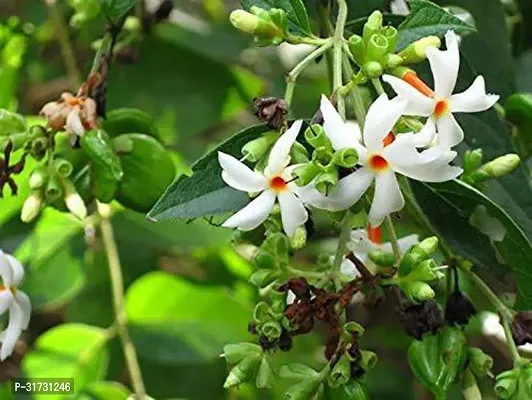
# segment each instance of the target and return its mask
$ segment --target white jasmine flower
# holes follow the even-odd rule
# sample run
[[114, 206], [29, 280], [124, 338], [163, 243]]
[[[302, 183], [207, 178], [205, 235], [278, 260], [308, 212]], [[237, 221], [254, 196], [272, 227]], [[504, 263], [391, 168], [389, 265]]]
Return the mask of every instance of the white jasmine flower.
[[324, 119], [324, 129], [334, 149], [353, 148], [358, 151], [360, 168], [340, 180], [328, 196], [307, 196], [306, 200], [316, 207], [334, 211], [347, 209], [357, 202], [375, 180], [375, 192], [369, 214], [369, 223], [377, 228], [386, 216], [403, 208], [405, 202], [394, 173], [399, 173], [413, 179], [429, 182], [442, 182], [455, 178], [461, 174], [462, 169], [447, 164], [456, 157], [456, 152], [436, 147], [418, 153], [415, 144], [415, 134], [411, 133], [402, 134], [390, 139], [390, 132], [404, 110], [405, 102], [400, 99], [389, 100], [383, 93], [371, 106], [366, 117], [363, 133], [364, 145], [358, 142], [341, 117], [326, 97], [322, 95], [321, 108]]
[[0, 361], [4, 360], [12, 354], [14, 347], [23, 330], [27, 329], [31, 314], [31, 306], [30, 301], [27, 295], [18, 289], [18, 286], [22, 280], [24, 275], [24, 269], [20, 262], [12, 256], [4, 253], [0, 249], [0, 276], [2, 279], [2, 285], [0, 285], [0, 315], [9, 310], [9, 319], [7, 327], [4, 331], [0, 332]]
[[459, 144], [465, 136], [462, 129], [454, 117], [453, 113], [466, 112], [470, 113], [484, 111], [493, 106], [499, 99], [499, 95], [486, 94], [485, 83], [483, 76], [478, 76], [470, 87], [464, 92], [457, 94], [453, 94], [456, 85], [460, 60], [457, 37], [454, 31], [448, 31], [445, 36], [447, 50], [443, 51], [436, 48], [427, 48], [427, 55], [431, 68], [435, 84], [434, 90], [430, 89], [413, 73], [405, 80], [389, 75], [384, 75], [383, 80], [389, 83], [401, 99], [406, 101], [405, 115], [410, 115], [428, 117], [425, 127], [416, 137], [416, 143], [418, 147], [427, 146], [433, 139], [437, 131], [439, 135], [439, 145], [449, 148]]
[[290, 150], [302, 126], [302, 121], [296, 121], [277, 141], [271, 150], [267, 165], [263, 172], [254, 171], [235, 158], [219, 151], [219, 162], [223, 170], [222, 175], [223, 180], [230, 186], [241, 191], [253, 193], [259, 192], [260, 194], [241, 210], [224, 222], [223, 227], [236, 228], [246, 231], [254, 229], [263, 223], [271, 213], [276, 200], [279, 202], [283, 227], [287, 235], [293, 236], [297, 228], [305, 223], [309, 217], [301, 199], [305, 196], [306, 188], [299, 188], [294, 182], [291, 173], [296, 166], [289, 166], [290, 156]]

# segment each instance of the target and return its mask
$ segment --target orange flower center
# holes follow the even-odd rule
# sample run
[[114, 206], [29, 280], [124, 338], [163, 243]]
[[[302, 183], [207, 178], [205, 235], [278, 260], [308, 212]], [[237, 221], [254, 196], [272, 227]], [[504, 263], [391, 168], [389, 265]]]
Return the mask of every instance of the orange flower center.
[[387, 168], [388, 167], [388, 163], [386, 159], [380, 155], [376, 154], [369, 157], [369, 166], [375, 171], [381, 171]]
[[414, 71], [408, 71], [403, 77], [402, 79], [411, 85], [424, 95], [428, 97], [434, 97], [435, 94], [433, 90], [425, 84], [425, 82], [420, 79]]
[[276, 176], [272, 178], [271, 177], [269, 185], [271, 189], [277, 192], [279, 192], [283, 191], [287, 189], [287, 184], [285, 180], [280, 176]]
[[367, 228], [368, 236], [368, 237], [370, 241], [376, 244], [382, 244], [382, 231], [381, 227], [374, 227], [370, 224], [369, 223]]
[[83, 100], [77, 97], [75, 97], [68, 99], [66, 102], [68, 105], [72, 107], [77, 106], [82, 106], [83, 104]]
[[15, 286], [8, 287], [4, 286], [6, 285], [0, 284], [0, 291], [9, 290], [14, 294], [16, 294], [16, 290], [17, 290]]
[[448, 113], [449, 109], [449, 105], [447, 100], [446, 99], [442, 99], [442, 100], [437, 101], [434, 109], [434, 113], [437, 118], [438, 118]]
[[391, 132], [389, 132], [382, 141], [384, 147], [385, 147], [391, 144], [395, 139], [395, 137], [393, 133]]

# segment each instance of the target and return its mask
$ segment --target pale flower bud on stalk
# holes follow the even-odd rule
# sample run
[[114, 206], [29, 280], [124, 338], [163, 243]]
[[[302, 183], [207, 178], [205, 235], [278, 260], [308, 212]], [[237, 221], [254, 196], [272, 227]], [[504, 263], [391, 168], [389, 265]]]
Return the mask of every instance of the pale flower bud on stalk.
[[83, 200], [79, 194], [76, 191], [72, 184], [69, 182], [65, 184], [65, 203], [70, 212], [74, 215], [81, 220], [85, 219], [87, 215], [87, 210]]
[[26, 223], [30, 222], [35, 219], [38, 215], [40, 211], [43, 204], [43, 199], [40, 191], [35, 191], [28, 197], [24, 203], [21, 213], [21, 220]]

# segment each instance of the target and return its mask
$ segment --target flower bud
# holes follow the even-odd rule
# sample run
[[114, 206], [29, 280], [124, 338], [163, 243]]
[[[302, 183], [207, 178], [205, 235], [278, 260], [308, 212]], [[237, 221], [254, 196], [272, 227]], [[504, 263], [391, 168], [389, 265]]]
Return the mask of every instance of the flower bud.
[[278, 322], [274, 321], [268, 321], [263, 324], [260, 329], [261, 333], [265, 336], [271, 341], [276, 340], [281, 336], [282, 328], [280, 324]]
[[251, 162], [257, 162], [264, 157], [273, 144], [276, 140], [278, 136], [277, 132], [269, 132], [258, 138], [247, 143], [243, 146], [241, 151], [245, 158], [247, 160]]
[[329, 386], [333, 388], [337, 388], [341, 386], [346, 384], [349, 380], [351, 376], [351, 364], [350, 360], [348, 356], [344, 354], [333, 367], [328, 377]]
[[64, 194], [64, 189], [60, 179], [57, 174], [53, 174], [49, 177], [45, 192], [46, 200], [51, 203], [60, 198]]
[[366, 371], [370, 370], [374, 368], [378, 360], [378, 356], [373, 352], [364, 350], [361, 350], [361, 355], [360, 366]]
[[479, 183], [491, 178], [497, 178], [502, 177], [509, 174], [517, 169], [521, 161], [517, 154], [507, 154], [497, 158], [485, 164], [478, 169], [473, 173], [473, 178], [475, 182]]
[[270, 252], [261, 249], [253, 260], [254, 266], [255, 266], [259, 269], [269, 269], [274, 268], [276, 263], [275, 258]]
[[259, 288], [265, 288], [276, 280], [280, 276], [280, 271], [273, 270], [259, 269], [253, 273], [249, 279], [250, 283]]
[[389, 44], [388, 40], [384, 35], [380, 34], [375, 34], [371, 36], [367, 45], [366, 58], [366, 64], [371, 61], [379, 62], [383, 61], [384, 55], [388, 52]]
[[504, 106], [506, 119], [516, 126], [521, 127], [527, 127], [532, 121], [532, 94], [528, 93], [514, 93], [506, 99]]
[[380, 63], [376, 61], [369, 61], [364, 64], [362, 69], [364, 73], [368, 78], [373, 79], [380, 77], [383, 73], [383, 69]]
[[135, 16], [128, 16], [125, 21], [123, 27], [124, 30], [131, 32], [136, 32], [140, 30], [142, 26], [139, 18]]
[[307, 150], [302, 144], [298, 142], [294, 142], [290, 151], [291, 162], [294, 164], [301, 164], [309, 162], [309, 155]]
[[398, 37], [398, 32], [396, 28], [390, 25], [385, 27], [381, 30], [381, 34], [386, 38], [388, 42], [388, 46], [387, 51], [388, 53], [392, 53], [395, 49], [397, 43]]
[[273, 97], [266, 97], [264, 98], [255, 98], [253, 102], [255, 114], [259, 120], [267, 123], [268, 127], [275, 130], [279, 130], [283, 125], [285, 115], [288, 113], [289, 109], [285, 100]]
[[295, 183], [299, 186], [305, 186], [311, 183], [320, 171], [316, 165], [312, 163], [306, 163], [295, 168], [292, 172], [292, 178], [296, 178]]
[[26, 223], [30, 222], [36, 218], [40, 211], [43, 204], [43, 199], [42, 195], [40, 191], [33, 191], [30, 195], [25, 201], [22, 208], [21, 215], [21, 220]]
[[306, 141], [313, 147], [316, 149], [322, 147], [327, 149], [332, 150], [332, 146], [330, 141], [327, 137], [322, 126], [317, 124], [313, 124], [305, 130], [304, 136]]
[[299, 226], [296, 230], [294, 234], [294, 235], [289, 238], [292, 249], [297, 250], [302, 248], [306, 246], [307, 238], [307, 231], [305, 227], [306, 226]]
[[411, 281], [424, 281], [426, 282], [438, 279], [441, 279], [444, 275], [436, 270], [435, 270], [438, 266], [433, 259], [427, 259], [417, 264], [409, 274], [408, 273], [407, 279]]
[[512, 369], [514, 370], [505, 371], [500, 374], [496, 377], [496, 383], [494, 388], [496, 393], [498, 397], [505, 399], [509, 399], [513, 396], [517, 389], [517, 383], [519, 376], [519, 369]]
[[73, 167], [71, 163], [68, 161], [64, 159], [59, 159], [59, 158], [54, 160], [54, 167], [55, 171], [58, 175], [59, 176], [63, 178], [67, 178], [71, 175], [73, 171]]
[[257, 324], [261, 324], [266, 322], [272, 319], [272, 311], [270, 305], [264, 302], [259, 302], [255, 307], [254, 311], [253, 312], [253, 321], [257, 323]]
[[511, 329], [513, 338], [516, 344], [520, 346], [528, 343], [532, 343], [532, 311], [522, 311], [515, 314], [513, 319]]
[[256, 344], [243, 342], [245, 343], [231, 344], [225, 345], [223, 348], [223, 352], [222, 356], [226, 359], [227, 363], [232, 364], [239, 362], [243, 359], [248, 356], [260, 355], [263, 352], [260, 346]]
[[423, 61], [427, 58], [427, 50], [430, 48], [439, 48], [441, 45], [441, 41], [438, 37], [434, 36], [429, 36], [420, 39], [413, 43], [403, 50], [398, 54], [403, 59], [403, 63], [408, 64], [413, 63], [417, 63]]
[[237, 386], [250, 380], [255, 373], [260, 363], [261, 357], [257, 355], [251, 355], [246, 357], [235, 366], [231, 370], [224, 384], [224, 388], [228, 389], [232, 387]]
[[[284, 35], [280, 27], [276, 26], [271, 20], [262, 17], [268, 15], [260, 12], [263, 11], [257, 7], [252, 7], [252, 13], [242, 10], [235, 10], [230, 15], [230, 23], [236, 28], [246, 33], [254, 35], [259, 39], [274, 40], [280, 43], [281, 39]], [[261, 15], [259, 17], [255, 14]]]
[[399, 66], [402, 64], [403, 60], [401, 57], [395, 54], [387, 54], [384, 58], [383, 60], [385, 68], [391, 69]]
[[317, 394], [323, 387], [320, 379], [307, 379], [297, 384], [290, 386], [288, 390], [284, 394], [286, 400], [306, 400], [314, 398], [320, 398]]
[[405, 285], [405, 291], [407, 295], [410, 300], [417, 303], [432, 299], [435, 297], [435, 293], [433, 289], [427, 284], [423, 282], [418, 281]]
[[336, 151], [333, 155], [333, 160], [335, 164], [341, 167], [347, 168], [351, 168], [355, 167], [358, 161], [358, 154], [356, 150], [352, 148], [343, 148]]
[[82, 198], [77, 192], [75, 188], [71, 182], [67, 180], [64, 180], [63, 183], [65, 187], [65, 198], [64, 196], [65, 203], [69, 211], [75, 216], [81, 220], [85, 219], [87, 215], [87, 209]]
[[30, 128], [28, 132], [29, 134], [29, 138], [33, 140], [41, 137], [45, 137], [47, 133], [46, 128], [42, 126], [38, 125], [35, 125]]
[[334, 188], [338, 182], [339, 178], [338, 171], [334, 168], [330, 168], [328, 171], [320, 173], [316, 178], [314, 182], [315, 188], [320, 192], [326, 194], [330, 192]]
[[383, 20], [383, 16], [380, 11], [376, 10], [369, 16], [367, 21], [364, 25], [363, 30], [363, 37], [364, 41], [367, 45], [373, 35], [379, 33], [382, 27]]
[[467, 150], [464, 156], [464, 173], [466, 174], [470, 173], [479, 168], [482, 162], [483, 153], [481, 149], [477, 149], [473, 150]]
[[267, 356], [263, 356], [260, 363], [259, 369], [257, 373], [256, 382], [256, 388], [270, 388], [274, 385], [275, 381], [275, 376]]
[[393, 266], [395, 260], [394, 259], [394, 255], [390, 253], [387, 253], [381, 250], [378, 250], [371, 252], [368, 254], [371, 261], [372, 261], [376, 264], [383, 267], [388, 267]]
[[429, 259], [430, 255], [421, 245], [422, 241], [420, 244], [415, 245], [405, 253], [403, 257], [399, 266], [399, 277], [403, 277], [409, 275], [414, 268], [421, 262], [425, 260]]
[[29, 185], [31, 189], [39, 189], [43, 187], [47, 181], [48, 177], [48, 171], [46, 167], [42, 166], [35, 169], [31, 174], [29, 180]]
[[435, 236], [434, 236], [426, 238], [417, 245], [418, 246], [423, 250], [430, 255], [431, 254], [435, 252], [438, 248], [438, 243], [439, 245], [438, 238]]
[[469, 362], [469, 367], [473, 373], [479, 377], [486, 376], [490, 371], [493, 365], [493, 359], [479, 348], [473, 347], [469, 347], [467, 350], [467, 355]]
[[361, 66], [364, 64], [365, 60], [366, 49], [363, 38], [358, 35], [352, 35], [349, 39], [349, 48], [352, 54], [357, 65]]

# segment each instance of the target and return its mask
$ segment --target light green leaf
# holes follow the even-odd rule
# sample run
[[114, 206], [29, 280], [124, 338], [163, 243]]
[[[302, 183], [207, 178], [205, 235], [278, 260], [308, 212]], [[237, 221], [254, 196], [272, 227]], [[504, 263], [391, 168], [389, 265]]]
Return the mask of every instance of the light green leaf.
[[120, 383], [116, 382], [104, 381], [98, 381], [100, 382], [95, 382], [88, 385], [83, 392], [74, 397], [75, 400], [127, 400], [131, 392], [125, 386]]
[[[411, 185], [418, 201], [436, 230], [449, 244], [457, 253], [469, 259], [478, 267], [485, 268], [493, 272], [503, 263], [515, 273], [518, 290], [518, 305], [520, 309], [532, 309], [532, 246], [529, 240], [517, 223], [498, 205], [485, 195], [461, 181], [455, 180], [439, 184], [426, 184], [412, 181]], [[478, 230], [475, 223], [471, 225], [471, 217], [478, 214], [478, 206], [485, 207], [484, 213], [490, 216], [491, 221], [496, 220], [505, 230], [502, 240], [498, 241]]]
[[205, 287], [192, 284], [181, 278], [162, 272], [153, 272], [142, 277], [132, 284], [127, 292], [126, 301], [126, 311], [131, 329], [132, 336], [142, 357], [157, 360], [162, 363], [177, 363], [187, 360], [208, 360], [221, 354], [223, 346], [228, 343], [248, 340], [247, 326], [251, 313], [251, 305], [223, 287]]
[[126, 15], [128, 11], [132, 9], [135, 5], [137, 0], [100, 0], [102, 5], [102, 10], [104, 14], [108, 19], [114, 23], [117, 23], [122, 17]]
[[225, 142], [221, 144], [195, 163], [192, 167], [193, 172], [192, 176], [181, 176], [170, 186], [148, 214], [148, 218], [156, 221], [171, 218], [193, 218], [214, 215], [241, 209], [249, 200], [249, 196], [244, 192], [238, 191], [226, 185], [221, 176], [222, 171], [218, 161], [218, 151], [225, 152], [238, 158], [242, 157], [240, 151], [244, 144], [258, 137], [270, 129], [265, 125], [256, 125], [243, 130], [233, 136]]
[[464, 34], [475, 32], [475, 28], [451, 14], [439, 6], [427, 0], [411, 0], [411, 14], [399, 26], [399, 38], [396, 49], [401, 50], [417, 40], [423, 37], [432, 35], [441, 37], [449, 30], [453, 30], [457, 33]]
[[310, 35], [311, 31], [307, 11], [302, 0], [241, 0], [242, 7], [248, 11], [253, 5], [267, 10], [273, 8], [283, 9], [287, 14], [289, 20], [294, 29]]
[[[63, 324], [49, 330], [40, 336], [35, 343], [35, 348], [29, 351], [23, 359], [22, 367], [25, 376], [33, 378], [73, 378], [75, 392], [79, 393], [91, 383], [102, 379], [105, 375], [109, 359], [109, 355], [105, 346], [107, 339], [107, 332], [103, 329], [81, 324]], [[33, 396], [34, 400], [60, 400], [65, 399], [63, 395], [42, 394]]]

